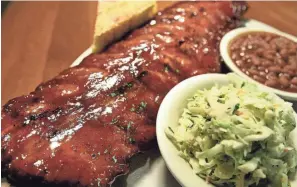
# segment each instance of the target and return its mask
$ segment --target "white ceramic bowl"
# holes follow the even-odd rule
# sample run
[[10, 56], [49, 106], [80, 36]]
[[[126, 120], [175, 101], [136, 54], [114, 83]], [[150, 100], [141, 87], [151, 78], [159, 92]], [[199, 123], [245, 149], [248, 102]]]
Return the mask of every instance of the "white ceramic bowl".
[[[160, 151], [165, 161], [167, 166], [173, 175], [182, 186], [187, 187], [211, 187], [212, 185], [207, 183], [202, 179], [193, 173], [191, 168], [188, 163], [178, 156], [178, 152], [177, 150], [167, 137], [165, 133], [165, 129], [169, 126], [173, 126], [173, 127], [178, 125], [178, 121], [187, 103], [187, 99], [194, 95], [195, 92], [199, 89], [210, 88], [216, 84], [221, 85], [225, 85], [229, 83], [226, 75], [222, 74], [205, 74], [193, 77], [192, 77], [183, 81], [177, 85], [167, 94], [162, 103], [159, 109], [157, 120], [157, 139]], [[295, 137], [293, 139], [296, 148], [297, 142], [297, 129], [296, 127], [291, 136]], [[291, 186], [297, 186], [297, 180], [291, 183]]]
[[238, 28], [231, 31], [226, 34], [222, 39], [220, 45], [220, 52], [226, 65], [234, 72], [243, 77], [259, 85], [264, 89], [268, 91], [273, 92], [286, 100], [297, 101], [297, 93], [288, 92], [273, 88], [265, 86], [265, 85], [259, 83], [251, 78], [240, 70], [233, 62], [230, 56], [228, 51], [230, 42], [239, 35], [250, 32], [268, 32], [280, 35], [286, 37], [291, 40], [297, 42], [297, 38], [293, 36], [275, 29], [265, 28], [258, 29], [254, 28], [249, 28], [246, 27], [242, 28]]

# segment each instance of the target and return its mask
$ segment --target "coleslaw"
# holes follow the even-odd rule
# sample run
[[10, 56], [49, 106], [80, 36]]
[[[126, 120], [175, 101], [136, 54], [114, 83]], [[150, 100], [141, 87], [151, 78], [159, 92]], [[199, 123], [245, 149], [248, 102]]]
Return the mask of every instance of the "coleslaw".
[[264, 186], [282, 187], [286, 187], [290, 186], [289, 178], [294, 176], [296, 171], [297, 159], [297, 153], [289, 137], [290, 132], [296, 127], [295, 115], [292, 108], [292, 104], [284, 101], [273, 93], [269, 93], [259, 90], [257, 86], [247, 82], [234, 74], [228, 74], [230, 84], [225, 86], [215, 86], [209, 89], [199, 90], [188, 101], [187, 106], [184, 110], [179, 120], [179, 125], [176, 127], [168, 127], [165, 132], [168, 137], [179, 151], [179, 155], [188, 162], [192, 168], [194, 173], [203, 178], [207, 181], [219, 186], [229, 186], [244, 187], [266, 185]]

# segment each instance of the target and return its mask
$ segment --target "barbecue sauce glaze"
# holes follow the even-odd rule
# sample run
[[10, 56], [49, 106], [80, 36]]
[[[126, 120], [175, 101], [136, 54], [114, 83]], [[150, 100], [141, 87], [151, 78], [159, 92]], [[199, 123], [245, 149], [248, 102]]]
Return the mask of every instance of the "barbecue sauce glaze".
[[50, 81], [40, 84], [33, 93], [10, 100], [2, 109], [2, 161], [5, 165], [5, 169], [16, 176], [23, 176], [40, 177], [50, 183], [65, 183], [80, 186], [106, 186], [112, 182], [116, 175], [128, 173], [128, 159], [141, 150], [145, 150], [156, 145], [151, 143], [155, 138], [155, 121], [159, 106], [166, 93], [179, 82], [191, 76], [207, 73], [220, 72], [220, 66], [218, 45], [221, 38], [225, 33], [237, 25], [237, 19], [246, 8], [243, 4], [227, 2], [182, 2], [160, 13], [156, 17], [143, 27], [134, 31], [121, 41], [110, 46], [105, 52], [98, 54], [92, 54], [85, 58], [80, 65], [66, 70]]

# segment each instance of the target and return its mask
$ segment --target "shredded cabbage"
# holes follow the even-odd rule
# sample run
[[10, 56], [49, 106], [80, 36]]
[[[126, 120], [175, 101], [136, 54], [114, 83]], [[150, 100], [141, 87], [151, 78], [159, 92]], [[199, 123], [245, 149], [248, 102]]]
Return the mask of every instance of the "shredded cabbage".
[[198, 90], [193, 97], [191, 97], [179, 120], [179, 125], [176, 127], [170, 127], [165, 131], [168, 137], [179, 151], [179, 155], [187, 161], [192, 168], [194, 173], [214, 184], [220, 186], [229, 186], [244, 187], [261, 185], [277, 187], [290, 187], [289, 176], [293, 176], [296, 172], [297, 158], [297, 154], [296, 150], [289, 139], [290, 132], [296, 127], [296, 123], [293, 110], [291, 104], [282, 100], [274, 94], [261, 91], [253, 84], [247, 82], [234, 74], [228, 74], [230, 84], [225, 86], [214, 86], [210, 89]]

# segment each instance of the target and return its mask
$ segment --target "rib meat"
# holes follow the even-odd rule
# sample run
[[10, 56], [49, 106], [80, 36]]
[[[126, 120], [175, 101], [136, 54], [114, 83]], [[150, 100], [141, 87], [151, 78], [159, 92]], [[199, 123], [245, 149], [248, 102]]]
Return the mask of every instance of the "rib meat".
[[50, 81], [40, 84], [34, 92], [11, 100], [2, 107], [2, 167], [10, 176], [25, 179], [30, 179], [49, 184], [65, 184], [75, 186], [109, 186], [116, 176], [129, 172], [128, 160], [137, 153], [156, 145], [152, 142], [155, 138], [155, 120], [160, 103], [167, 92], [175, 85], [184, 79], [195, 75], [220, 71], [218, 44], [224, 33], [237, 26], [238, 20], [246, 8], [245, 4], [228, 2], [181, 2], [157, 14], [156, 18], [141, 28], [136, 30], [119, 42], [112, 45], [104, 52], [99, 54], [93, 54], [85, 58], [80, 65], [66, 70]]

